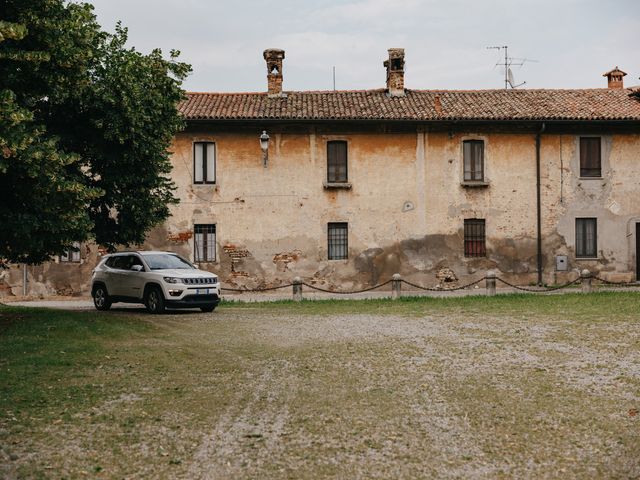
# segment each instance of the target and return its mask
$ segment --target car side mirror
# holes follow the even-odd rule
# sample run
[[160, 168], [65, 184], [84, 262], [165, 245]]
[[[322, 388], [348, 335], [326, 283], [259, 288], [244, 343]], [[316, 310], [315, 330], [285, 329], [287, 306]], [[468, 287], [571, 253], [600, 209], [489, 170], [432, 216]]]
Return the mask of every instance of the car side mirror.
[[143, 270], [143, 266], [138, 264], [134, 265], [132, 265], [130, 269], [133, 271], [140, 272]]

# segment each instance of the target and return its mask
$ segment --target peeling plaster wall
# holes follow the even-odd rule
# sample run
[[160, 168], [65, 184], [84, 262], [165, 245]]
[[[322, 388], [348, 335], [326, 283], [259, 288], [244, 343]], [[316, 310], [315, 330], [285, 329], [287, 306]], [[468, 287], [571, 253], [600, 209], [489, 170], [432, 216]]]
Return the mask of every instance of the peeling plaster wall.
[[[288, 284], [295, 275], [324, 287], [357, 288], [385, 281], [398, 271], [407, 279], [435, 286], [445, 277], [454, 277], [462, 284], [496, 268], [502, 277], [523, 284], [536, 281], [536, 194], [535, 133], [501, 133], [478, 130], [429, 131], [425, 126], [394, 132], [380, 126], [339, 133], [327, 126], [293, 126], [271, 129], [268, 164], [265, 169], [258, 139], [261, 129], [236, 128], [192, 127], [176, 137], [172, 149], [173, 176], [181, 203], [171, 207], [172, 217], [149, 234], [143, 248], [172, 250], [193, 260], [193, 224], [216, 224], [216, 261], [199, 265], [220, 275], [227, 284], [252, 288]], [[604, 134], [602, 138], [602, 179], [579, 178], [579, 131], [568, 134], [546, 133], [541, 136], [541, 185], [544, 282], [554, 283], [574, 278], [578, 270], [587, 268], [612, 281], [629, 281], [635, 278], [636, 253], [635, 223], [640, 221], [640, 134]], [[30, 294], [89, 293], [90, 272], [99, 259], [94, 247], [83, 253], [83, 264], [49, 264], [29, 269]], [[348, 178], [351, 189], [327, 189], [322, 185], [326, 178], [326, 144], [333, 139], [348, 142]], [[485, 187], [463, 187], [463, 140], [478, 139], [485, 141]], [[197, 141], [211, 141], [216, 143], [216, 185], [193, 185], [193, 143]], [[598, 258], [587, 260], [575, 258], [575, 217], [598, 218]], [[463, 227], [466, 218], [486, 219], [487, 257], [464, 258]], [[327, 226], [328, 222], [349, 222], [349, 260], [327, 261]], [[14, 267], [0, 278], [0, 295], [21, 294], [21, 270]], [[555, 272], [555, 255], [568, 255], [569, 271]]]
[[[635, 223], [640, 221], [640, 135], [601, 135], [602, 167], [602, 178], [580, 178], [579, 149], [579, 135], [557, 135], [543, 138], [548, 145], [548, 170], [555, 175], [549, 175], [547, 188], [550, 193], [546, 196], [544, 209], [550, 212], [545, 231], [556, 232], [566, 245], [561, 252], [568, 254], [571, 266], [577, 269], [588, 269], [609, 280], [616, 281], [630, 281], [635, 279], [636, 259]], [[575, 219], [582, 217], [597, 217], [597, 240], [598, 254], [597, 259], [575, 259]], [[550, 164], [563, 163], [562, 179], [559, 178], [560, 170]], [[557, 192], [562, 183], [562, 198]]]
[[[329, 134], [313, 127], [306, 132], [272, 134], [267, 168], [263, 167], [256, 133], [189, 131], [176, 138], [173, 158], [175, 179], [183, 202], [172, 209], [173, 216], [165, 226], [164, 238], [192, 231], [194, 223], [216, 223], [218, 262], [202, 265], [221, 274], [228, 283], [250, 287], [275, 285], [289, 281], [295, 276], [343, 288], [371, 285], [389, 278], [394, 272], [430, 284], [437, 283], [436, 273], [442, 268], [451, 268], [461, 283], [481, 275], [488, 269], [497, 269], [505, 277], [523, 283], [536, 281], [536, 177], [534, 133], [434, 132], [419, 128], [412, 132]], [[640, 139], [637, 135], [603, 135], [603, 180], [579, 180], [579, 135], [542, 135], [541, 152], [541, 177], [544, 281], [555, 282], [575, 277], [575, 269], [587, 268], [615, 272], [618, 278], [632, 278], [635, 265], [635, 241], [627, 236], [635, 227], [630, 222], [640, 211], [632, 196], [638, 191], [640, 175], [636, 165]], [[352, 189], [325, 189], [327, 140], [343, 140], [348, 142], [348, 174]], [[485, 141], [485, 176], [489, 185], [483, 189], [461, 186], [463, 175], [463, 140], [478, 139]], [[191, 185], [193, 141], [214, 141], [217, 149], [217, 185]], [[575, 216], [597, 216], [599, 260], [575, 260]], [[463, 225], [466, 218], [486, 218], [487, 256], [482, 258], [464, 258]], [[349, 222], [349, 261], [327, 261], [327, 222]], [[193, 258], [192, 239], [165, 245]], [[569, 255], [570, 272], [555, 272], [555, 255]], [[231, 252], [240, 249], [245, 252], [242, 258], [233, 258]]]
[[[82, 294], [90, 291], [91, 272], [99, 260], [97, 249], [89, 244], [82, 244], [80, 252], [81, 262], [64, 262], [54, 261], [35, 266], [27, 266], [27, 293], [31, 296], [43, 296], [54, 295], [73, 296]], [[8, 269], [0, 272], [0, 297], [21, 296], [23, 292], [23, 265], [13, 265]]]

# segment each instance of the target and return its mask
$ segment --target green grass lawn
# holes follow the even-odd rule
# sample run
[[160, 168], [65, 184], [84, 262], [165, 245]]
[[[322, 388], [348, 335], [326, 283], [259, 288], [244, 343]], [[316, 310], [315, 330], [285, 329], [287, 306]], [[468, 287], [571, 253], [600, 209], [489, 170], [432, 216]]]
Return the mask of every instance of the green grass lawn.
[[212, 314], [179, 312], [154, 317], [141, 311], [73, 312], [0, 306], [0, 478], [582, 478], [640, 478], [640, 293], [619, 292], [544, 296], [518, 295], [446, 299], [404, 298], [398, 301], [384, 300], [280, 302], [253, 304], [225, 302]]

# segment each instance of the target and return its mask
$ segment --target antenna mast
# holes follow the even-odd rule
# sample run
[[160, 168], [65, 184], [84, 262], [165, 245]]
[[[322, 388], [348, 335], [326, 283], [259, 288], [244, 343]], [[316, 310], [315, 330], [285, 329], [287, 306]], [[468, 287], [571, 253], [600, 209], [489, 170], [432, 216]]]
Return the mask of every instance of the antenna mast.
[[507, 89], [510, 87], [514, 89], [527, 83], [526, 81], [514, 86], [513, 76], [510, 69], [511, 66], [522, 66], [526, 61], [535, 62], [535, 60], [531, 60], [526, 58], [516, 58], [508, 56], [508, 45], [498, 46], [486, 47], [487, 49], [504, 50], [504, 63], [497, 62], [494, 67], [499, 66], [504, 67], [504, 88]]

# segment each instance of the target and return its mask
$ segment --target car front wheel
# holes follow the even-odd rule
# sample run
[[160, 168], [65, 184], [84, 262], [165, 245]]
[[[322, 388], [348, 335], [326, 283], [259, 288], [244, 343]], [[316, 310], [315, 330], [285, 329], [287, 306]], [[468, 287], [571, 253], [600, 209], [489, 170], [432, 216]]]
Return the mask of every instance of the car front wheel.
[[147, 309], [150, 313], [157, 314], [163, 313], [165, 311], [165, 307], [164, 298], [162, 293], [158, 287], [152, 287], [148, 291], [145, 304]]
[[104, 286], [96, 286], [93, 292], [93, 297], [94, 305], [97, 310], [104, 311], [109, 310], [112, 304], [112, 303]]

